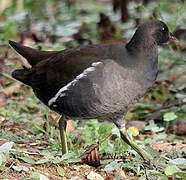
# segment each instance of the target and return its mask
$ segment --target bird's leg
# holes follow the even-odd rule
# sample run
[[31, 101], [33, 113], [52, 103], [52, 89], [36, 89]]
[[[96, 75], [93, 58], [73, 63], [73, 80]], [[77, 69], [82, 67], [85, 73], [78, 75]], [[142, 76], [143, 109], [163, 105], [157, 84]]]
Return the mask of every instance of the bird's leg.
[[125, 127], [120, 129], [119, 128], [120, 132], [121, 138], [130, 146], [146, 161], [148, 162], [152, 161], [153, 157], [152, 159], [152, 156], [143, 149], [138, 145], [136, 144], [134, 140], [132, 140], [132, 139], [126, 131]]
[[118, 119], [114, 122], [117, 127], [119, 128], [121, 137], [124, 142], [125, 142], [135, 150], [144, 160], [150, 163], [151, 162], [152, 162], [153, 157], [138, 145], [135, 142], [129, 135], [126, 130], [125, 125], [123, 117], [122, 119]]
[[64, 116], [62, 115], [59, 120], [59, 125], [60, 137], [62, 149], [62, 155], [68, 153], [67, 141], [66, 134], [66, 129], [67, 123]]

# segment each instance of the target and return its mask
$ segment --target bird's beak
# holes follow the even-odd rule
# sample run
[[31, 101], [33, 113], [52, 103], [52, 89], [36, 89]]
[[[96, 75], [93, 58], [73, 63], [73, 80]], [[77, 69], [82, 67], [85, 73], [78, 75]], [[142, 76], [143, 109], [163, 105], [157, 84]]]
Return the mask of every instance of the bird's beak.
[[169, 35], [169, 39], [172, 40], [177, 40], [177, 38], [173, 35], [174, 34], [170, 32]]
[[173, 35], [174, 34], [170, 32], [169, 35], [169, 40], [171, 43], [176, 45], [177, 46], [180, 44], [178, 39]]

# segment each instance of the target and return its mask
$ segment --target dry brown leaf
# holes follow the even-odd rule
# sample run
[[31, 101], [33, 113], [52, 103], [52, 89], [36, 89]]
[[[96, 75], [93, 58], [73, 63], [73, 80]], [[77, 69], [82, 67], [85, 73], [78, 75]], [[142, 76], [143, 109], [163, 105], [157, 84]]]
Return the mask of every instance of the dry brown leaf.
[[112, 172], [107, 172], [106, 175], [107, 176], [103, 179], [106, 180], [115, 180], [115, 174]]
[[94, 167], [98, 167], [100, 164], [100, 156], [98, 150], [98, 145], [94, 144], [88, 146], [84, 149], [86, 150], [80, 157], [80, 158], [83, 164], [84, 163]]
[[25, 129], [25, 126], [22, 124], [17, 123], [15, 122], [5, 121], [0, 125], [4, 128], [8, 128], [15, 129], [15, 128], [20, 129]]
[[5, 94], [0, 92], [0, 106], [4, 106], [5, 104], [6, 99], [6, 95]]
[[178, 123], [171, 127], [169, 127], [167, 131], [172, 133], [176, 135], [180, 135], [181, 136], [186, 135], [186, 120], [182, 120], [178, 122]]
[[17, 92], [20, 88], [21, 84], [17, 82], [16, 83], [9, 87], [3, 89], [0, 91], [6, 95], [6, 96], [10, 96], [11, 95], [15, 92]]
[[117, 168], [113, 171], [116, 172], [118, 175], [119, 173], [120, 179], [121, 180], [127, 180], [127, 178], [124, 171], [120, 168]]
[[175, 152], [185, 147], [186, 147], [186, 144], [177, 144], [167, 143], [163, 143], [161, 144], [151, 144], [151, 147], [155, 150], [157, 151], [162, 150], [160, 151], [165, 150], [166, 151]]

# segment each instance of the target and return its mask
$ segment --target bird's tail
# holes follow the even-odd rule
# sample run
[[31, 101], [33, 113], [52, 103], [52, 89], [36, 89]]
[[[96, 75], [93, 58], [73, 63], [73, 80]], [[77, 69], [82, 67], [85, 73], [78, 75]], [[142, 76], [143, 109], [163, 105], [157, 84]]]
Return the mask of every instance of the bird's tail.
[[27, 60], [27, 61], [31, 67], [35, 65], [39, 62], [48, 58], [49, 58], [57, 53], [59, 51], [42, 51], [38, 50], [28, 47], [16, 42], [9, 40], [9, 43], [14, 50], [20, 55]]
[[19, 81], [20, 81], [25, 84], [30, 86], [31, 85], [30, 82], [30, 76], [31, 78], [30, 74], [31, 72], [26, 69], [16, 69], [18, 70], [14, 70], [12, 73], [12, 77]]

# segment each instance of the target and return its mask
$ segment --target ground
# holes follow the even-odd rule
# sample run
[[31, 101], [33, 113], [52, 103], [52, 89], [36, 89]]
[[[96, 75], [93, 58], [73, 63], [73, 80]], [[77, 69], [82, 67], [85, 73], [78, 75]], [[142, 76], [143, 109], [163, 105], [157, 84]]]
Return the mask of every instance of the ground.
[[[67, 133], [69, 153], [62, 156], [59, 138], [58, 123], [59, 115], [51, 111], [35, 97], [30, 87], [24, 85], [12, 78], [11, 73], [13, 69], [20, 67], [20, 59], [7, 44], [7, 40], [11, 38], [33, 47], [54, 50], [74, 47], [80, 44], [99, 43], [109, 43], [117, 41], [127, 42], [132, 35], [135, 29], [135, 15], [141, 17], [141, 21], [151, 18], [152, 12], [167, 23], [171, 30], [185, 26], [185, 22], [181, 15], [186, 8], [186, 3], [179, 1], [172, 3], [164, 0], [159, 3], [153, 1], [146, 5], [142, 6], [134, 2], [130, 2], [128, 8], [131, 16], [127, 22], [123, 24], [119, 22], [120, 18], [120, 13], [114, 14], [111, 7], [110, 1], [82, 2], [72, 6], [70, 10], [62, 3], [56, 4], [51, 0], [51, 4], [47, 7], [49, 11], [40, 11], [31, 0], [30, 5], [26, 4], [24, 9], [16, 11], [14, 16], [8, 15], [10, 9], [6, 11], [2, 17], [2, 27], [0, 57], [0, 157], [0, 179], [24, 180], [35, 179], [45, 180], [72, 179], [108, 180], [117, 179], [163, 179], [186, 179], [185, 167], [186, 161], [186, 96], [185, 45], [184, 37], [180, 40], [180, 44], [169, 44], [159, 48], [159, 75], [154, 85], [144, 97], [136, 104], [130, 108], [126, 116], [128, 131], [139, 144], [152, 154], [156, 162], [162, 164], [162, 167], [152, 168], [145, 164], [142, 159], [119, 138], [119, 133], [116, 127], [112, 124], [108, 122], [98, 122], [97, 120], [81, 121], [68, 121]], [[24, 11], [32, 10], [32, 24], [28, 25], [29, 22], [26, 15], [24, 17]], [[106, 13], [110, 18], [100, 15], [103, 19], [97, 24], [99, 17], [99, 12]], [[49, 21], [51, 27], [48, 26], [48, 21], [44, 21], [46, 17]], [[62, 9], [62, 14], [55, 13]], [[43, 26], [48, 28], [43, 32]], [[51, 11], [51, 15], [46, 13]], [[24, 28], [28, 30], [23, 31]]]

